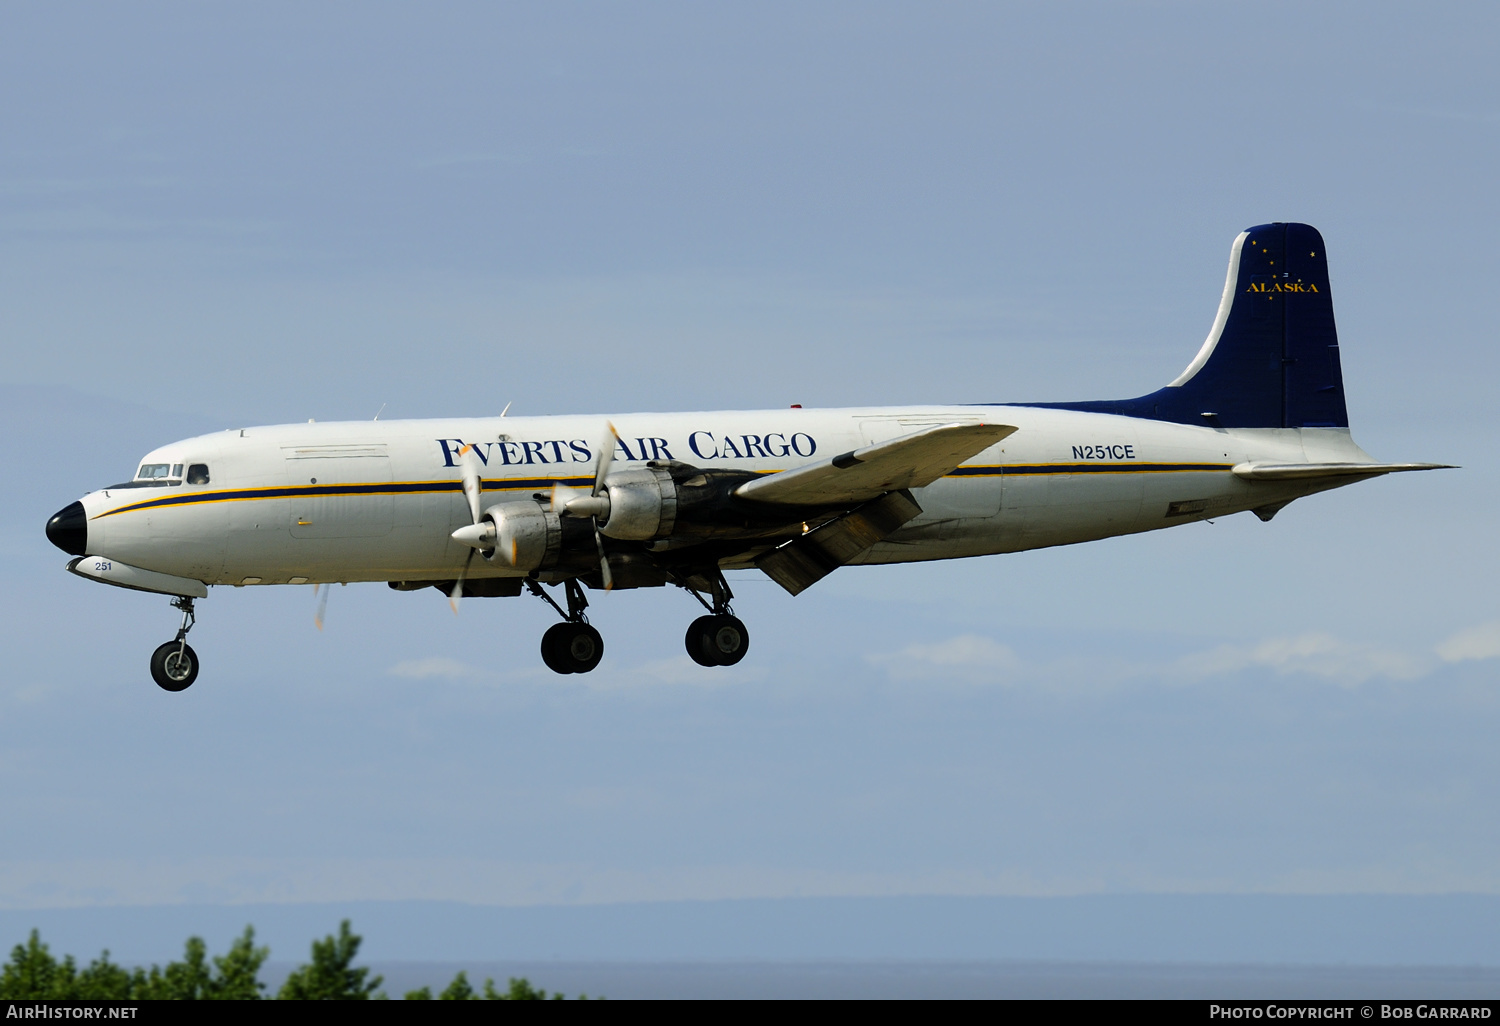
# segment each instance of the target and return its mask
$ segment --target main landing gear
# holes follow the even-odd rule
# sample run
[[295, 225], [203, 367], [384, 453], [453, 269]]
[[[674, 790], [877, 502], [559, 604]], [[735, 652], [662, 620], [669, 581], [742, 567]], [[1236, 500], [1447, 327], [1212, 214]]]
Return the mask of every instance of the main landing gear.
[[193, 684], [199, 672], [199, 662], [196, 653], [186, 642], [187, 634], [195, 623], [194, 598], [183, 596], [173, 600], [172, 606], [183, 613], [182, 624], [173, 640], [159, 646], [152, 655], [150, 663], [151, 675], [157, 685], [168, 692], [181, 692]]
[[[685, 640], [688, 655], [701, 666], [730, 666], [743, 659], [749, 648], [749, 634], [745, 624], [731, 611], [732, 592], [721, 572], [715, 570], [692, 578], [698, 587], [682, 579], [677, 582], [703, 605], [709, 614], [695, 619], [688, 629]], [[567, 607], [566, 612], [537, 581], [528, 579], [524, 584], [531, 593], [547, 602], [564, 620], [545, 631], [541, 643], [543, 663], [559, 674], [586, 673], [597, 667], [603, 655], [604, 643], [598, 631], [588, 623], [585, 613], [588, 603], [582, 586], [575, 578], [564, 582]], [[709, 583], [711, 602], [698, 590], [704, 579]]]
[[710, 613], [691, 622], [686, 634], [685, 645], [689, 656], [701, 666], [727, 666], [737, 664], [748, 652], [749, 636], [745, 624], [733, 614], [729, 604], [733, 596], [721, 571], [716, 571], [708, 578], [712, 588], [712, 605], [694, 588], [682, 584]]
[[544, 633], [541, 644], [541, 653], [545, 664], [558, 674], [585, 673], [594, 669], [602, 658], [604, 647], [602, 635], [588, 623], [584, 610], [588, 604], [581, 585], [574, 578], [563, 582], [569, 610], [565, 613], [536, 581], [526, 580], [526, 586], [531, 593], [547, 601], [564, 619], [563, 623], [555, 624]]

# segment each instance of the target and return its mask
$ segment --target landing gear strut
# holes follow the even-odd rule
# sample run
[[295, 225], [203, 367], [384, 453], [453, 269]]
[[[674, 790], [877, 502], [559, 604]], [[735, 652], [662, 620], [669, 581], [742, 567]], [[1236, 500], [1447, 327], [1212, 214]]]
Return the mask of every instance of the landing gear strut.
[[181, 692], [193, 684], [199, 672], [199, 662], [196, 653], [186, 642], [187, 634], [195, 623], [194, 602], [192, 597], [182, 596], [173, 600], [172, 606], [183, 613], [182, 624], [173, 640], [159, 646], [152, 655], [150, 663], [151, 675], [157, 685], [169, 692]]
[[681, 584], [709, 611], [709, 615], [699, 617], [690, 624], [685, 637], [686, 650], [694, 661], [703, 666], [727, 666], [737, 664], [748, 652], [749, 636], [745, 623], [733, 615], [730, 605], [733, 595], [721, 571], [716, 569], [707, 575], [711, 587], [712, 604], [705, 600], [698, 590], [685, 584]]
[[528, 579], [525, 585], [531, 593], [543, 599], [564, 618], [564, 622], [554, 625], [544, 633], [541, 644], [541, 653], [545, 664], [558, 674], [585, 673], [594, 669], [602, 659], [604, 644], [601, 634], [590, 625], [584, 612], [588, 604], [581, 585], [572, 579], [563, 582], [569, 610], [564, 612], [538, 582]]

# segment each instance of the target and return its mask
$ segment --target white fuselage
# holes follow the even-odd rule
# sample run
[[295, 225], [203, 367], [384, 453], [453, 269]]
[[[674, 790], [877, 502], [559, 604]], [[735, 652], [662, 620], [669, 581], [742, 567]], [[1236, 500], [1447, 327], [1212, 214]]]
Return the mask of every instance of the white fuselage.
[[[457, 451], [467, 442], [477, 446], [486, 504], [549, 491], [553, 483], [589, 488], [606, 422], [600, 415], [293, 424], [232, 430], [176, 442], [146, 456], [144, 463], [208, 467], [208, 483], [131, 484], [92, 492], [82, 500], [88, 520], [88, 554], [210, 584], [266, 584], [443, 579], [458, 574], [471, 552], [449, 535], [470, 522]], [[939, 424], [982, 422], [1016, 425], [1015, 433], [913, 495], [924, 512], [854, 562], [891, 563], [1009, 552], [1145, 531], [1245, 510], [1273, 508], [1341, 481], [1246, 481], [1230, 472], [1237, 463], [1369, 461], [1343, 428], [1224, 429], [1025, 406], [816, 409], [622, 415], [611, 418], [622, 440], [614, 455], [614, 470], [667, 459], [707, 469], [775, 473]], [[481, 561], [471, 577], [505, 576], [516, 572]], [[750, 565], [746, 556], [718, 560], [726, 568]]]

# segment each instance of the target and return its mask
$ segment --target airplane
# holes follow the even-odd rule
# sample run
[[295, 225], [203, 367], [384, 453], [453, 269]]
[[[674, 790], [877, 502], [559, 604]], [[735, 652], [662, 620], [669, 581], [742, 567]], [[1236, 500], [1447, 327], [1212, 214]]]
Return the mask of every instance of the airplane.
[[169, 596], [182, 617], [177, 636], [153, 652], [150, 675], [163, 690], [182, 691], [195, 682], [201, 662], [186, 640], [208, 587], [385, 582], [396, 591], [438, 590], [458, 609], [461, 598], [535, 595], [561, 617], [540, 639], [543, 663], [558, 674], [590, 672], [603, 658], [603, 639], [585, 613], [592, 592], [677, 585], [704, 607], [685, 632], [688, 655], [703, 667], [736, 665], [749, 651], [749, 630], [734, 613], [726, 570], [759, 570], [795, 597], [839, 567], [981, 556], [1096, 540], [1250, 511], [1265, 522], [1297, 498], [1395, 472], [1441, 469], [1443, 464], [1376, 462], [1350, 436], [1323, 238], [1307, 224], [1278, 222], [1251, 227], [1234, 238], [1222, 300], [1208, 336], [1186, 369], [1162, 389], [1129, 400], [966, 405], [512, 417], [314, 423], [236, 429], [171, 443], [144, 456], [132, 480], [87, 493], [47, 521], [46, 537], [72, 557], [66, 569], [92, 581]]

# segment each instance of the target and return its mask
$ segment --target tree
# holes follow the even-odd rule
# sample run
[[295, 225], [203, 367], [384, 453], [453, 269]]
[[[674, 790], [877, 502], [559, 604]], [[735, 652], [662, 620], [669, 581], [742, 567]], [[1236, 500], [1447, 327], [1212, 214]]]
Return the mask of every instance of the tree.
[[[184, 957], [163, 967], [127, 970], [111, 961], [107, 950], [80, 971], [71, 955], [57, 960], [34, 928], [27, 942], [13, 947], [9, 961], [0, 970], [0, 1000], [252, 1000], [267, 996], [258, 975], [270, 949], [254, 945], [254, 929], [248, 925], [224, 955], [209, 957], [204, 939], [192, 936], [185, 942]], [[363, 938], [352, 933], [349, 920], [343, 920], [337, 934], [312, 943], [312, 962], [295, 969], [276, 996], [283, 999], [324, 1000], [384, 998], [377, 990], [384, 978], [368, 978], [370, 969], [352, 967]], [[437, 996], [441, 1000], [562, 1000], [564, 995], [533, 987], [526, 978], [510, 978], [505, 992], [497, 989], [492, 979], [486, 979], [481, 994], [469, 982], [464, 970]], [[409, 1000], [432, 1000], [432, 989], [426, 986], [404, 995]]]
[[[550, 995], [543, 989], [534, 988], [526, 978], [509, 978], [507, 991], [497, 990], [493, 978], [486, 978], [482, 993], [476, 992], [468, 980], [466, 971], [460, 971], [454, 979], [438, 996], [439, 1000], [497, 1000], [564, 1000], [564, 995], [560, 992]], [[432, 990], [425, 986], [419, 989], [407, 992], [405, 996], [406, 1000], [433, 1000]]]
[[10, 961], [0, 971], [0, 999], [25, 1000], [124, 1000], [136, 997], [147, 977], [140, 969], [130, 972], [111, 962], [107, 950], [82, 970], [78, 970], [72, 955], [57, 960], [40, 940], [38, 931], [33, 929], [26, 944], [13, 947]]
[[139, 969], [129, 971], [110, 961], [109, 953], [106, 949], [100, 956], [79, 972], [73, 982], [71, 992], [66, 997], [76, 1000], [128, 1000], [136, 996], [145, 979], [145, 974]]
[[259, 970], [269, 955], [269, 947], [254, 947], [254, 928], [248, 925], [243, 934], [232, 943], [228, 953], [213, 958], [216, 970], [213, 997], [224, 1000], [249, 1000], [263, 998], [265, 985], [258, 980]]
[[484, 990], [484, 998], [488, 1000], [564, 1000], [564, 995], [560, 992], [549, 994], [543, 989], [533, 987], [527, 978], [509, 978], [507, 992], [499, 992], [495, 987], [492, 979], [486, 979]]
[[67, 996], [76, 973], [72, 958], [68, 957], [61, 964], [52, 956], [47, 946], [39, 941], [39, 930], [33, 929], [25, 945], [18, 944], [13, 948], [10, 960], [0, 972], [0, 999], [49, 999]]
[[312, 942], [312, 962], [298, 968], [289, 976], [278, 995], [280, 999], [305, 1000], [366, 1000], [380, 985], [384, 977], [377, 976], [367, 982], [368, 968], [351, 968], [363, 938], [350, 931], [350, 920], [341, 921], [338, 937], [330, 935], [323, 940]]
[[207, 998], [210, 983], [205, 942], [195, 935], [185, 942], [184, 960], [171, 962], [163, 969], [154, 965], [145, 975], [138, 992], [132, 996], [145, 1000], [199, 1000]]
[[439, 1000], [476, 1000], [478, 996], [468, 981], [465, 971], [460, 971], [451, 983], [439, 995]]
[[[255, 948], [253, 927], [247, 926], [243, 934], [232, 943], [228, 954], [213, 957], [211, 971], [205, 942], [200, 937], [190, 937], [185, 944], [184, 958], [163, 968], [152, 966], [149, 972], [135, 970], [130, 992], [118, 996], [144, 1000], [248, 1000], [262, 998], [264, 986], [257, 978], [259, 969], [269, 954], [269, 948]], [[96, 968], [92, 965], [85, 975]]]

